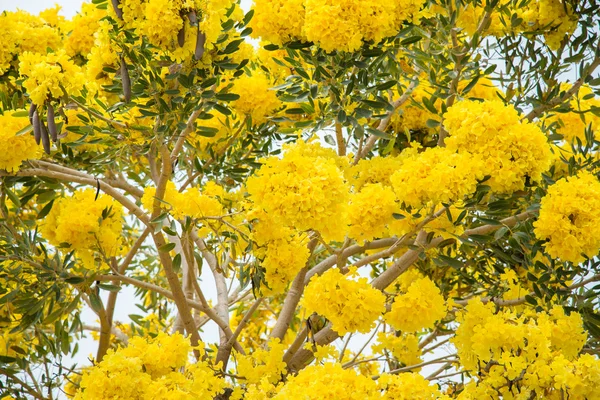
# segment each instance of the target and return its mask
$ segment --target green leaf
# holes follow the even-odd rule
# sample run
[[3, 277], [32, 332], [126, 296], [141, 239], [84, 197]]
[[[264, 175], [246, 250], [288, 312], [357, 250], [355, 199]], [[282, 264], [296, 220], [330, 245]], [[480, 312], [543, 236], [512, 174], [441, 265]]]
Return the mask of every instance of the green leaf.
[[441, 254], [437, 257], [441, 260], [446, 264], [454, 268], [459, 269], [463, 267], [464, 266], [463, 262], [460, 261], [450, 257]]
[[112, 292], [119, 292], [121, 289], [121, 287], [116, 285], [102, 283], [97, 286], [104, 290], [106, 290]]
[[179, 253], [175, 255], [172, 262], [173, 268], [177, 273], [180, 270], [182, 258], [181, 257], [181, 253], [180, 255]]
[[215, 95], [216, 98], [221, 101], [226, 101], [226, 102], [238, 100], [241, 97], [237, 94], [233, 93], [220, 93]]
[[169, 252], [175, 248], [176, 246], [176, 244], [174, 243], [169, 243], [162, 246], [158, 249], [161, 252]]
[[209, 127], [199, 126], [196, 133], [201, 136], [208, 137], [214, 137], [219, 132], [219, 128]]
[[14, 193], [7, 187], [5, 187], [4, 190], [9, 199], [18, 207], [21, 207], [21, 203], [18, 197], [15, 193]]
[[377, 85], [377, 89], [382, 91], [385, 90], [389, 89], [395, 86], [398, 82], [395, 80], [390, 80], [390, 81]]
[[101, 312], [103, 308], [102, 302], [98, 294], [94, 291], [89, 296], [90, 304], [92, 309], [97, 313]]
[[21, 136], [26, 134], [32, 131], [33, 130], [33, 126], [30, 124], [28, 125], [22, 129], [18, 131], [15, 135], [16, 136]]
[[423, 37], [417, 35], [415, 36], [409, 37], [403, 40], [402, 40], [400, 44], [404, 46], [405, 45], [407, 45], [415, 43], [421, 40], [422, 38]]
[[80, 284], [86, 281], [85, 280], [85, 279], [81, 277], [76, 276], [73, 276], [66, 278], [64, 281], [67, 283], [74, 285]]
[[28, 117], [29, 116], [29, 112], [27, 111], [16, 111], [11, 114], [12, 117], [20, 118], [24, 117]]
[[41, 209], [36, 218], [37, 219], [41, 219], [45, 217], [51, 210], [53, 206], [54, 200], [52, 200]]

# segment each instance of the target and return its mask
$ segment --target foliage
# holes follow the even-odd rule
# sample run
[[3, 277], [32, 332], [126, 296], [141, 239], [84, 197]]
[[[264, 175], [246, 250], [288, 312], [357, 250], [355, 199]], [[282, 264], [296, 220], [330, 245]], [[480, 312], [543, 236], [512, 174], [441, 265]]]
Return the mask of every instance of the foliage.
[[[600, 284], [600, 203], [599, 3], [564, 0], [404, 0], [390, 3], [372, 0], [257, 0], [249, 11], [233, 0], [92, 0], [73, 19], [62, 18], [58, 6], [35, 15], [22, 11], [0, 13], [0, 328], [0, 398], [150, 399], [595, 399], [600, 381]], [[92, 333], [99, 347], [89, 363], [71, 365], [83, 337]], [[139, 313], [117, 322], [115, 312], [133, 293]], [[95, 324], [81, 318], [87, 308], [97, 316]]]

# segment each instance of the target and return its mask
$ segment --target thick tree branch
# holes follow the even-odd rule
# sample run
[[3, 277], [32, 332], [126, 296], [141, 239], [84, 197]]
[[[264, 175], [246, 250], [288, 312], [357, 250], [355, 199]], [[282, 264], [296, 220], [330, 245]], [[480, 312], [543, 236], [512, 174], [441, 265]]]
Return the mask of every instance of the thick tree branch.
[[312, 256], [312, 254], [318, 242], [318, 239], [313, 239], [308, 243], [309, 254], [309, 258], [305, 267], [301, 269], [293, 281], [287, 294], [281, 311], [273, 328], [270, 334], [270, 339], [279, 339], [282, 341], [288, 329], [304, 290], [305, 277], [308, 270], [308, 264]]

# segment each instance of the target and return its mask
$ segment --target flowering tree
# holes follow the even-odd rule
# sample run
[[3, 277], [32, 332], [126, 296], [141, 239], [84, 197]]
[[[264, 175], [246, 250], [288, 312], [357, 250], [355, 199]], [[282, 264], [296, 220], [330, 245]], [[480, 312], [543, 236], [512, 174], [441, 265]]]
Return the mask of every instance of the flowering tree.
[[[20, 11], [0, 14], [0, 327], [0, 398], [171, 399], [597, 399], [600, 382], [598, 294], [600, 290], [600, 190], [599, 173], [600, 77], [599, 4], [594, 0], [453, 1], [447, 0], [257, 0], [246, 14], [236, 0], [94, 0], [68, 21], [51, 8], [36, 16]], [[97, 338], [97, 353], [83, 366], [67, 362], [88, 330]], [[141, 314], [117, 322], [114, 311], [123, 304], [125, 288], [134, 291]], [[87, 307], [98, 316], [95, 326], [80, 316]], [[218, 329], [218, 337], [207, 334], [211, 324]]]

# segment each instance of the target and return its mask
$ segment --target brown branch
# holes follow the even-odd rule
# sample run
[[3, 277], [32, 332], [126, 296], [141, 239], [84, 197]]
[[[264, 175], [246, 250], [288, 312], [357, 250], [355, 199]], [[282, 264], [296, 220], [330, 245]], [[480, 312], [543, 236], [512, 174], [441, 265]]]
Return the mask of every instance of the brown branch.
[[336, 139], [338, 151], [338, 156], [345, 156], [346, 154], [346, 145], [343, 134], [342, 130], [342, 126], [341, 123], [337, 122], [335, 124]]
[[[106, 182], [102, 180], [91, 177], [87, 178], [82, 176], [74, 175], [69, 175], [59, 172], [36, 168], [19, 171], [15, 175], [18, 176], [34, 176], [32, 177], [43, 176], [69, 182], [76, 182], [82, 184], [90, 185], [94, 187], [99, 186], [102, 191], [112, 197], [126, 208], [146, 225], [149, 225], [150, 219], [146, 213], [128, 198]], [[6, 174], [0, 173], [1, 176]]]
[[[443, 241], [443, 237], [437, 237], [427, 244], [422, 243], [426, 237], [425, 231], [420, 231], [414, 244], [422, 248], [418, 250], [409, 249], [390, 267], [379, 276], [372, 281], [370, 285], [382, 291], [390, 285], [418, 259], [419, 253], [427, 248], [431, 248], [436, 246]], [[484, 234], [492, 232], [498, 229], [502, 226], [512, 227], [519, 222], [527, 219], [535, 215], [534, 212], [525, 212], [514, 216], [506, 218], [500, 221], [500, 225], [486, 225], [465, 231], [462, 237], [466, 238], [470, 235], [477, 234]], [[311, 352], [305, 349], [301, 349], [289, 360], [288, 365], [289, 370], [293, 372], [298, 371], [310, 363], [313, 357]], [[315, 340], [316, 344], [321, 345], [329, 344], [340, 336], [328, 326], [315, 334]]]
[[[354, 245], [347, 248], [341, 252], [341, 258], [344, 260], [356, 254], [362, 253], [366, 250], [370, 250], [388, 247], [397, 242], [398, 238], [384, 238], [365, 243], [364, 245]], [[338, 255], [335, 254], [328, 257], [312, 268], [307, 272], [304, 283], [306, 285], [313, 276], [322, 274], [337, 263], [338, 259]]]
[[[180, 316], [189, 335], [192, 346], [197, 347], [201, 340], [185, 295], [182, 288], [179, 278], [173, 267], [171, 256], [168, 251], [163, 250], [167, 244], [163, 235], [160, 231], [151, 234], [157, 249], [161, 263], [165, 272], [166, 277], [172, 292], [174, 301]], [[154, 200], [153, 208], [152, 219], [156, 218], [161, 212], [161, 201], [164, 197], [166, 189], [166, 185], [171, 175], [172, 169], [171, 160], [168, 150], [165, 145], [161, 147], [162, 161], [162, 166], [161, 173]], [[198, 359], [199, 353], [196, 349], [195, 354]]]
[[[389, 112], [385, 118], [381, 120], [377, 128], [380, 131], [385, 131], [390, 122], [392, 117], [403, 104], [408, 101], [413, 91], [418, 84], [418, 75], [416, 75], [401, 97], [392, 103], [393, 110]], [[358, 151], [355, 156], [353, 163], [355, 165], [370, 152], [379, 138], [375, 135], [371, 135], [365, 144], [361, 151]]]
[[288, 329], [304, 290], [305, 285], [304, 284], [306, 274], [308, 270], [308, 264], [312, 256], [312, 254], [318, 242], [318, 239], [313, 239], [308, 243], [309, 254], [309, 258], [304, 268], [302, 268], [293, 281], [287, 294], [283, 304], [282, 309], [270, 334], [270, 338], [272, 339], [276, 338], [282, 341]]
[[590, 65], [585, 69], [585, 73], [565, 92], [563, 96], [557, 97], [544, 104], [538, 106], [528, 113], [525, 117], [526, 120], [532, 121], [545, 112], [559, 105], [564, 103], [577, 93], [582, 85], [584, 84], [587, 77], [591, 75], [598, 66], [600, 66], [600, 46], [596, 50], [596, 54]]
[[231, 337], [227, 341], [224, 345], [219, 347], [217, 355], [215, 365], [222, 363], [221, 370], [226, 371], [228, 362], [231, 352], [233, 345], [236, 343], [237, 339], [248, 322], [252, 315], [257, 309], [260, 305], [263, 300], [263, 297], [257, 299], [251, 307], [245, 314]]

